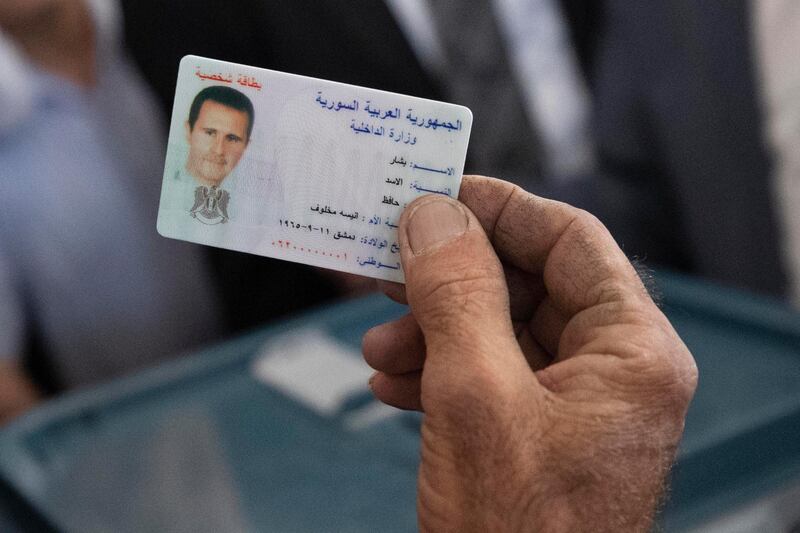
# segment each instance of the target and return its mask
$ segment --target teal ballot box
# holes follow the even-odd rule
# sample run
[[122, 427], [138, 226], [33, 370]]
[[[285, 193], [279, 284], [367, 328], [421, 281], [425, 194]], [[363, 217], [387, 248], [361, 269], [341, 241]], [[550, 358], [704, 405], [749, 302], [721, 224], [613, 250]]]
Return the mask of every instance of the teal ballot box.
[[658, 277], [664, 290], [664, 310], [696, 358], [700, 374], [698, 389], [689, 411], [678, 461], [672, 474], [670, 498], [661, 518], [666, 531], [747, 532], [795, 532], [800, 528], [800, 412], [800, 314], [769, 300], [734, 291], [720, 289], [692, 279], [662, 274]]
[[[416, 531], [415, 501], [419, 416], [385, 407], [373, 400], [365, 385], [370, 372], [360, 358], [359, 339], [368, 327], [406, 312], [405, 308], [377, 295], [324, 308], [126, 379], [63, 397], [20, 419], [0, 433], [0, 525], [7, 531], [40, 531], [45, 523], [60, 531]], [[656, 276], [663, 291], [663, 308], [696, 357], [701, 381], [688, 418], [679, 458], [672, 475], [670, 497], [659, 519], [665, 531], [734, 531], [728, 516], [759, 531], [787, 531], [800, 517], [789, 496], [800, 493], [800, 316], [777, 303], [668, 274]]]

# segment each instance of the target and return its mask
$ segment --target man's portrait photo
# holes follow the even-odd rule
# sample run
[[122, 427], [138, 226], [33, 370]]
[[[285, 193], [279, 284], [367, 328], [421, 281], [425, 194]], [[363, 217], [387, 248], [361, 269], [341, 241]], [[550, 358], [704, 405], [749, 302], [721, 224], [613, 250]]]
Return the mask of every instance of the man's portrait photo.
[[185, 171], [198, 185], [194, 191], [194, 203], [189, 213], [192, 217], [206, 224], [226, 223], [229, 218], [228, 212], [230, 193], [222, 187], [224, 180], [236, 167], [250, 142], [254, 119], [254, 108], [250, 99], [238, 90], [224, 86], [211, 86], [200, 91], [193, 100], [185, 126], [186, 138], [189, 148]]

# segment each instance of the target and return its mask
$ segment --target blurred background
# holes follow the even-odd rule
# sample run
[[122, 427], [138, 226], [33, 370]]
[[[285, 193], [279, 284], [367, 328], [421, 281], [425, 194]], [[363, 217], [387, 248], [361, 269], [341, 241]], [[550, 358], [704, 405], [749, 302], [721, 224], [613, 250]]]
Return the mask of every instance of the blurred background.
[[644, 2], [633, 0], [238, 0], [0, 0], [0, 424], [0, 530], [187, 531], [413, 530], [418, 417], [376, 404], [365, 389], [369, 371], [360, 359], [358, 340], [367, 327], [405, 312], [375, 293], [363, 279], [270, 259], [162, 239], [154, 229], [179, 58], [191, 54], [467, 105], [475, 117], [465, 172], [503, 178], [537, 194], [577, 204], [599, 216], [631, 259], [652, 268], [665, 311], [697, 357], [702, 377], [662, 522], [667, 531], [798, 531], [800, 491], [800, 36], [800, 3], [793, 0], [680, 0]]

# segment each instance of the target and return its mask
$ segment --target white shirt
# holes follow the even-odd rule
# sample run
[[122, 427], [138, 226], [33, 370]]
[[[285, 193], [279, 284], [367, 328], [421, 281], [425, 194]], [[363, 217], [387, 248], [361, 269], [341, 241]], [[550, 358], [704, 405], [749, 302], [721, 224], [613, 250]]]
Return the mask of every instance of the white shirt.
[[790, 283], [791, 294], [794, 304], [800, 308], [800, 2], [793, 0], [762, 0], [752, 2], [753, 24], [756, 50], [755, 55], [761, 82], [760, 86], [762, 106], [766, 120], [765, 138], [774, 160], [772, 188], [782, 233], [783, 255]]
[[[595, 163], [589, 125], [591, 109], [587, 87], [580, 71], [576, 55], [569, 38], [567, 26], [555, 0], [492, 0], [501, 33], [506, 41], [510, 64], [522, 93], [531, 124], [535, 124], [544, 157], [543, 166], [550, 178], [565, 180], [590, 173]], [[423, 66], [433, 72], [441, 71], [444, 56], [431, 16], [427, 0], [386, 0], [387, 5], [406, 36]]]

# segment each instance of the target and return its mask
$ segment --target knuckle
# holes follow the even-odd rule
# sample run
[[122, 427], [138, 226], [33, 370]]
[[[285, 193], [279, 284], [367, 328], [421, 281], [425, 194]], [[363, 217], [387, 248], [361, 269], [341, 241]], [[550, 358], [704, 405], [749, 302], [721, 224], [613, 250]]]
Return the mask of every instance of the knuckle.
[[637, 366], [646, 387], [666, 402], [682, 410], [688, 405], [694, 394], [698, 381], [698, 370], [695, 362], [690, 352], [674, 332], [662, 331], [652, 337], [645, 348], [639, 354]]
[[426, 318], [437, 318], [445, 320], [460, 316], [477, 314], [490, 303], [503, 297], [507, 302], [507, 289], [502, 275], [495, 265], [481, 266], [463, 264], [450, 267], [447, 272], [423, 280], [415, 285], [412, 298], [412, 305], [423, 306]]
[[630, 291], [624, 283], [613, 277], [608, 277], [597, 283], [592, 286], [587, 295], [587, 300], [595, 305], [602, 303], [613, 302], [620, 302], [625, 300]]
[[696, 364], [688, 349], [682, 346], [682, 353], [676, 355], [671, 362], [671, 384], [668, 388], [669, 392], [676, 401], [687, 406], [694, 395], [699, 379], [699, 372]]
[[571, 231], [573, 231], [579, 242], [582, 242], [587, 248], [592, 246], [592, 244], [599, 236], [607, 233], [608, 231], [603, 223], [594, 215], [589, 212], [582, 209], [566, 206], [565, 208], [572, 219], [570, 226]]

